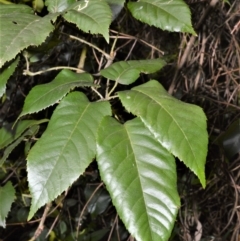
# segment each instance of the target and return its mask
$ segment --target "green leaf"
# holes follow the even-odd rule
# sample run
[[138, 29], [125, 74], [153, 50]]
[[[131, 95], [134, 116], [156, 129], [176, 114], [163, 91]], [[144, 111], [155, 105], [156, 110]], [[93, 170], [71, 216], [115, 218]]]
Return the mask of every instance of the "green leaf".
[[2, 97], [5, 92], [6, 88], [6, 86], [7, 82], [10, 77], [14, 72], [18, 64], [19, 60], [19, 58], [17, 58], [12, 64], [5, 69], [3, 71], [0, 75], [0, 98]]
[[33, 125], [35, 126], [32, 126], [18, 138], [13, 142], [11, 144], [7, 146], [3, 153], [3, 155], [0, 159], [0, 166], [1, 168], [3, 164], [6, 160], [10, 154], [14, 149], [17, 146], [23, 141], [26, 137], [35, 135], [39, 129], [39, 126], [37, 125]]
[[6, 186], [0, 187], [0, 227], [1, 225], [4, 229], [6, 226], [6, 222], [5, 218], [7, 217], [9, 210], [10, 212], [11, 206], [15, 198], [15, 190], [11, 183], [12, 182], [7, 182]]
[[44, 4], [43, 0], [33, 0], [32, 5], [34, 10], [37, 12], [41, 13], [42, 9], [44, 8]]
[[27, 129], [34, 125], [37, 125], [48, 121], [47, 119], [43, 119], [39, 121], [33, 120], [25, 120], [18, 122], [12, 129], [13, 125], [14, 124], [10, 123], [8, 124], [3, 126], [0, 130], [0, 149], [2, 149], [7, 146], [20, 137], [23, 132]]
[[125, 1], [126, 0], [105, 0], [109, 5], [113, 4], [120, 5], [124, 5]]
[[71, 185], [84, 171], [95, 156], [96, 150], [96, 133], [100, 122], [104, 116], [111, 115], [111, 111], [109, 102], [101, 102], [91, 103], [83, 93], [77, 92], [71, 93], [62, 100], [54, 112], [47, 128], [43, 135], [32, 148], [27, 158], [27, 166], [29, 186], [32, 197], [32, 203], [28, 219], [31, 219], [36, 211], [45, 204], [53, 200]]
[[0, 11], [0, 15], [5, 14], [24, 13], [33, 14], [34, 14], [34, 13], [33, 9], [28, 6], [24, 4], [11, 4], [9, 5], [1, 5]]
[[69, 70], [62, 70], [55, 78], [52, 82], [46, 84], [38, 85], [33, 88], [28, 95], [25, 100], [24, 106], [19, 118], [27, 114], [38, 112], [48, 107], [53, 105], [63, 98], [68, 92], [76, 87], [85, 86], [94, 86], [93, 79], [91, 75], [86, 73], [77, 74]]
[[105, 117], [101, 123], [99, 128], [97, 140], [97, 160], [102, 180], [104, 181], [119, 215], [130, 233], [139, 241], [166, 241], [170, 236], [175, 220], [180, 203], [176, 183], [177, 181], [175, 161], [173, 157], [152, 135], [139, 118], [127, 122], [123, 125], [119, 124], [117, 121], [110, 117]]
[[143, 22], [168, 31], [183, 32], [188, 32], [196, 35], [191, 23], [191, 17], [190, 10], [187, 4], [182, 0], [168, 0], [170, 1], [162, 0], [140, 0], [136, 2], [129, 2], [127, 6], [134, 17], [139, 20]]
[[12, 5], [1, 5], [0, 20], [1, 24], [0, 33], [0, 69], [4, 64], [5, 62], [9, 61], [15, 57], [19, 52], [30, 45], [34, 46], [39, 45], [46, 39], [49, 34], [54, 28], [50, 21], [55, 15], [48, 15], [42, 18], [24, 11], [22, 12], [12, 12]]
[[204, 188], [206, 184], [205, 175], [205, 165], [207, 152], [208, 138], [206, 127], [206, 116], [200, 107], [182, 102], [169, 95], [164, 89], [161, 84], [154, 80], [151, 81], [127, 91], [119, 92], [119, 96], [123, 104], [127, 110], [140, 117], [144, 123], [154, 135], [157, 140], [171, 153], [176, 156], [182, 161], [197, 175], [200, 181]]
[[160, 59], [154, 59], [150, 60], [129, 61], [122, 61], [114, 63], [110, 66], [107, 68], [100, 71], [101, 75], [112, 80], [114, 80], [122, 84], [128, 85], [136, 81], [139, 76], [140, 73], [142, 72], [146, 74], [153, 73], [159, 70], [163, 67], [164, 67], [166, 63], [164, 60]]
[[112, 15], [111, 10], [109, 6], [105, 1], [93, 0], [90, 0], [86, 1], [81, 1], [74, 4], [63, 16], [66, 20], [77, 25], [78, 28], [87, 33], [98, 34], [102, 34], [108, 43], [109, 41], [109, 27], [111, 23], [112, 17]]
[[74, 3], [75, 3], [75, 0], [46, 0], [45, 4], [46, 4], [48, 11], [51, 13], [63, 12], [65, 10]]

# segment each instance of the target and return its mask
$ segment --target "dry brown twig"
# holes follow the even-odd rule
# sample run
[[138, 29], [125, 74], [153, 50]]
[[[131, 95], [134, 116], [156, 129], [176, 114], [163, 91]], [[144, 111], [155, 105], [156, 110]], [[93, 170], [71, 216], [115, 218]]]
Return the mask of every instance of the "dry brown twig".
[[237, 24], [236, 23], [232, 31], [231, 30], [231, 34], [233, 34], [239, 30], [240, 26], [240, 19]]
[[37, 229], [34, 234], [34, 236], [28, 241], [33, 241], [37, 239], [42, 232], [44, 228], [44, 224], [47, 217], [49, 211], [51, 207], [51, 203], [47, 203], [49, 204], [46, 204], [43, 215], [42, 214], [41, 220]]
[[[184, 51], [182, 56], [178, 62], [173, 79], [173, 80], [168, 90], [169, 94], [172, 94], [175, 88], [178, 75], [180, 71], [186, 62], [188, 56], [196, 39], [196, 36], [192, 35], [188, 43], [187, 43], [185, 51]], [[209, 5], [202, 16], [198, 22], [196, 26], [196, 30], [198, 30], [203, 24], [205, 20], [211, 9], [215, 7], [218, 1], [219, 0], [211, 0], [210, 4]]]

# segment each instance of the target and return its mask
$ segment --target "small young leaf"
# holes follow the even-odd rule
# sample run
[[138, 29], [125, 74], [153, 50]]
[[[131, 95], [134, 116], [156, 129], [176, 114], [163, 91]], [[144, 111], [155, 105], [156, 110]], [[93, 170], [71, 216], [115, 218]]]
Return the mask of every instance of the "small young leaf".
[[3, 71], [0, 75], [0, 98], [2, 97], [5, 92], [6, 88], [7, 81], [14, 72], [18, 64], [19, 60], [19, 58], [17, 58], [13, 63], [4, 70]]
[[32, 126], [40, 124], [48, 121], [47, 119], [43, 119], [38, 121], [34, 120], [24, 120], [19, 122], [15, 125], [13, 129], [12, 128], [13, 124], [11, 123], [7, 124], [9, 125], [4, 125], [0, 130], [0, 149], [2, 149], [10, 144], [14, 141], [19, 138], [24, 131]]
[[95, 156], [96, 152], [96, 133], [100, 122], [104, 116], [111, 115], [111, 111], [109, 102], [101, 102], [91, 103], [83, 93], [77, 92], [73, 92], [64, 98], [57, 107], [53, 114], [46, 130], [30, 151], [27, 160], [27, 165], [29, 188], [32, 195], [32, 203], [28, 219], [31, 219], [36, 211], [45, 204], [51, 201], [59, 195], [71, 185], [84, 171]]
[[25, 100], [24, 106], [19, 118], [27, 114], [38, 112], [54, 104], [63, 98], [68, 92], [76, 87], [85, 86], [94, 86], [93, 79], [91, 75], [86, 73], [77, 74], [69, 70], [62, 70], [55, 78], [52, 82], [46, 84], [38, 85], [33, 88], [28, 95]]
[[112, 17], [112, 15], [111, 10], [109, 6], [105, 1], [93, 0], [89, 0], [87, 1], [83, 1], [75, 3], [63, 16], [66, 20], [77, 25], [78, 28], [85, 32], [95, 34], [102, 34], [108, 43], [109, 41], [109, 27], [111, 23]]
[[44, 4], [43, 0], [33, 0], [32, 5], [34, 10], [37, 12], [41, 13], [42, 9], [44, 8]]
[[170, 236], [180, 204], [176, 183], [177, 179], [175, 159], [152, 135], [139, 118], [129, 121], [122, 125], [111, 117], [105, 117], [100, 125], [97, 138], [97, 160], [102, 180], [104, 181], [119, 215], [126, 227], [136, 240], [141, 241], [167, 241]]
[[182, 102], [169, 95], [164, 89], [161, 84], [154, 80], [152, 80], [136, 87], [131, 90], [120, 92], [118, 94], [123, 104], [127, 110], [140, 117], [144, 123], [154, 135], [157, 140], [171, 153], [176, 156], [182, 161], [198, 176], [203, 187], [206, 185], [205, 174], [205, 165], [207, 152], [208, 138], [206, 127], [206, 116], [200, 107]]
[[152, 59], [150, 60], [129, 61], [122, 61], [114, 63], [110, 66], [107, 68], [100, 71], [101, 75], [102, 75], [106, 78], [117, 81], [118, 82], [125, 85], [128, 85], [136, 81], [139, 76], [140, 73], [142, 72], [147, 74], [156, 72], [157, 71], [164, 67], [166, 63], [164, 60], [160, 59]]
[[143, 22], [168, 31], [183, 32], [187, 32], [196, 35], [191, 23], [191, 17], [190, 10], [187, 4], [182, 0], [168, 0], [170, 1], [162, 0], [140, 0], [136, 2], [128, 2], [128, 7], [133, 16], [137, 19]]
[[[0, 69], [4, 64], [5, 62], [9, 61], [15, 57], [20, 51], [27, 47], [31, 45], [39, 45], [46, 39], [50, 32], [54, 29], [51, 23], [51, 19], [55, 16], [53, 15], [48, 15], [42, 18], [32, 14], [25, 11], [26, 8], [23, 8], [24, 12], [12, 12], [13, 8], [9, 5], [2, 5], [0, 13], [0, 21], [1, 25], [0, 30]], [[8, 30], [11, 29], [11, 31]]]
[[7, 182], [6, 186], [0, 187], [0, 227], [1, 225], [4, 229], [6, 226], [6, 220], [5, 220], [11, 208], [11, 206], [15, 198], [15, 191], [14, 187], [13, 187], [11, 182]]
[[13, 142], [9, 145], [7, 146], [3, 153], [3, 155], [0, 159], [0, 166], [1, 168], [3, 164], [6, 160], [10, 154], [14, 149], [17, 146], [23, 141], [26, 137], [34, 135], [39, 130], [39, 126], [37, 125], [33, 125], [35, 126], [32, 126], [18, 138]]

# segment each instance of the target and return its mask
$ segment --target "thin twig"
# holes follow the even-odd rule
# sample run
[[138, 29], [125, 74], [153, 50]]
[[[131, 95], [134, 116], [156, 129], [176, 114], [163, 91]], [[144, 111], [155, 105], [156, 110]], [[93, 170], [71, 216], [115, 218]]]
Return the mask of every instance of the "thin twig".
[[78, 70], [83, 70], [84, 68], [86, 56], [87, 50], [86, 46], [84, 46], [81, 52], [81, 53], [78, 65], [77, 68], [79, 69], [75, 72], [78, 73], [82, 73]]
[[88, 205], [96, 193], [100, 188], [101, 187], [103, 186], [103, 183], [100, 183], [91, 195], [83, 208], [80, 214], [78, 221], [76, 233], [76, 240], [78, 239], [79, 231], [80, 225], [81, 227], [82, 216], [83, 216], [85, 211], [88, 206]]
[[117, 221], [118, 215], [116, 215], [115, 219], [109, 234], [107, 241], [110, 241], [111, 239], [114, 228]]
[[[177, 80], [178, 75], [180, 71], [186, 62], [187, 58], [188, 57], [194, 43], [196, 38], [196, 36], [192, 35], [188, 43], [187, 44], [186, 48], [179, 63], [176, 68], [173, 80], [169, 88], [168, 93], [171, 94], [172, 94], [175, 88]], [[196, 30], [198, 30], [202, 25], [206, 19], [207, 16], [210, 10], [217, 4], [218, 0], [211, 0], [210, 4], [209, 5], [198, 22], [196, 26]]]
[[42, 232], [44, 228], [44, 223], [47, 217], [47, 215], [50, 209], [51, 205], [51, 203], [47, 203], [49, 204], [46, 204], [43, 215], [40, 222], [38, 227], [34, 234], [34, 236], [28, 241], [33, 241], [37, 239], [38, 237]]
[[101, 94], [101, 93], [97, 91], [94, 87], [91, 87], [91, 88], [101, 99], [105, 99], [104, 98]]
[[85, 71], [74, 67], [64, 66], [56, 66], [58, 67], [53, 67], [48, 69], [36, 72], [32, 72], [28, 70], [27, 69], [23, 71], [23, 75], [27, 75], [32, 76], [38, 75], [51, 71], [65, 69], [73, 70], [79, 73], [84, 73]]
[[107, 95], [107, 98], [105, 99], [109, 99], [110, 95], [113, 93], [116, 88], [118, 84], [118, 83], [116, 80], [114, 85], [110, 91]]
[[111, 56], [96, 46], [83, 39], [76, 37], [72, 35], [69, 35], [70, 38], [73, 39], [77, 40], [95, 49], [99, 52], [103, 54], [107, 59], [111, 59]]

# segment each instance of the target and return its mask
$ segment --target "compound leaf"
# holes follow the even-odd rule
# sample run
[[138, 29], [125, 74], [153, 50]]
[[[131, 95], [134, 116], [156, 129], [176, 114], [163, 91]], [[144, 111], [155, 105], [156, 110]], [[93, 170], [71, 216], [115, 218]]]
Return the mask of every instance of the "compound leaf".
[[109, 6], [106, 1], [93, 0], [90, 0], [86, 1], [81, 1], [76, 3], [71, 7], [69, 9], [66, 14], [62, 16], [68, 21], [76, 24], [78, 28], [85, 32], [95, 34], [102, 34], [108, 43], [109, 41], [109, 27], [111, 23], [112, 18], [112, 14], [111, 10]]
[[176, 167], [174, 158], [153, 136], [139, 118], [129, 121], [122, 125], [110, 117], [105, 117], [101, 123], [99, 128], [97, 140], [97, 161], [101, 176], [112, 198], [112, 200], [122, 220], [131, 234], [139, 241], [163, 241], [168, 240], [172, 230], [180, 203], [176, 185]]
[[168, 31], [183, 32], [188, 32], [196, 35], [191, 23], [191, 17], [190, 10], [187, 4], [182, 0], [168, 0], [170, 1], [162, 0], [140, 0], [136, 2], [129, 2], [127, 6], [134, 17], [139, 20], [143, 22]]
[[15, 198], [15, 190], [11, 182], [7, 182], [6, 186], [0, 187], [0, 227], [1, 225], [4, 229], [6, 226], [6, 222], [5, 218], [7, 217], [8, 213], [10, 210], [12, 204]]
[[68, 92], [76, 87], [85, 86], [94, 86], [93, 79], [91, 75], [86, 73], [77, 74], [69, 70], [62, 70], [55, 78], [52, 82], [46, 84], [38, 85], [33, 88], [28, 95], [25, 100], [24, 106], [19, 118], [27, 114], [38, 112], [54, 104], [63, 98]]
[[150, 59], [152, 60], [126, 61], [121, 61], [114, 63], [110, 66], [107, 68], [100, 71], [101, 75], [112, 80], [114, 80], [122, 84], [128, 85], [136, 81], [139, 76], [140, 73], [142, 72], [146, 74], [153, 73], [161, 69], [166, 63], [164, 60], [160, 59]]
[[171, 153], [176, 156], [182, 161], [197, 175], [200, 181], [204, 188], [206, 184], [204, 169], [206, 160], [208, 140], [208, 136], [206, 128], [206, 116], [200, 107], [182, 102], [169, 95], [163, 87], [156, 80], [152, 80], [127, 91], [119, 92], [119, 96], [123, 104], [128, 111], [140, 117], [144, 123], [154, 135], [157, 140]]
[[96, 133], [100, 122], [105, 115], [111, 115], [111, 111], [109, 102], [101, 102], [91, 103], [83, 93], [77, 92], [73, 92], [64, 98], [57, 107], [53, 114], [46, 130], [30, 151], [27, 160], [27, 166], [29, 187], [32, 197], [32, 202], [28, 219], [31, 219], [36, 211], [45, 204], [53, 200], [64, 191], [84, 172], [86, 168], [95, 156], [96, 150]]

